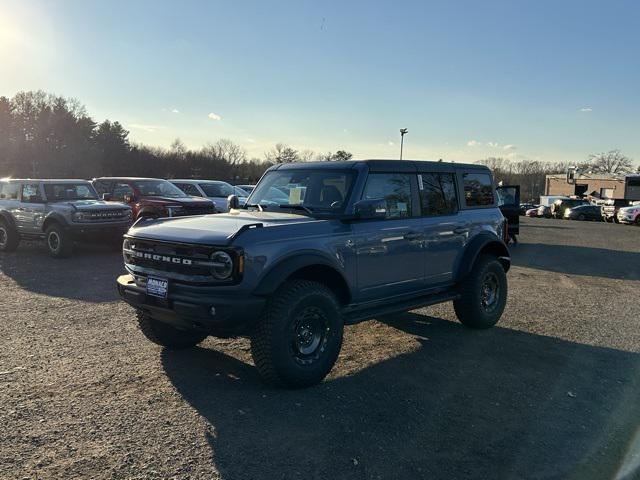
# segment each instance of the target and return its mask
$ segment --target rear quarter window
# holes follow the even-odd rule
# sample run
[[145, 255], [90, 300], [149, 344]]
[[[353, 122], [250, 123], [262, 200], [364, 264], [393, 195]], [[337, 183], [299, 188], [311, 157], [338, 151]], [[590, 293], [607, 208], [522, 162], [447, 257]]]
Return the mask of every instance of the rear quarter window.
[[465, 203], [467, 207], [481, 207], [494, 205], [494, 191], [491, 176], [487, 173], [463, 173], [463, 187]]

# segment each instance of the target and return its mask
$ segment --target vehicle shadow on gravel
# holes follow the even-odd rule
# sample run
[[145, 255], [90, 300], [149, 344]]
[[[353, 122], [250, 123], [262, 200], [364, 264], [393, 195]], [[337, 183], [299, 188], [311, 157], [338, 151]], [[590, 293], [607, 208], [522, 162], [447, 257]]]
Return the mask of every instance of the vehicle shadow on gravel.
[[49, 256], [41, 242], [26, 242], [21, 244], [15, 253], [0, 253], [0, 273], [12, 279], [22, 288], [30, 292], [43, 295], [93, 302], [105, 302], [118, 300], [118, 296], [115, 284], [116, 277], [124, 272], [122, 257], [113, 247], [101, 245], [78, 245], [70, 258], [54, 259]]
[[591, 247], [526, 243], [520, 243], [514, 248], [510, 248], [511, 252], [513, 265], [573, 275], [584, 275], [616, 279], [640, 280], [640, 252], [633, 252]]
[[628, 467], [623, 463], [640, 420], [639, 355], [607, 348], [594, 347], [498, 327], [485, 331], [471, 331], [456, 323], [408, 312], [383, 320], [386, 324], [415, 336], [421, 345], [416, 351], [382, 361], [349, 376], [332, 378], [317, 387], [294, 391], [265, 388], [252, 366], [211, 349], [161, 353], [164, 369], [177, 390], [208, 423], [205, 433], [212, 448], [212, 458], [223, 479], [267, 478], [443, 478], [572, 478], [589, 479], [611, 478]]

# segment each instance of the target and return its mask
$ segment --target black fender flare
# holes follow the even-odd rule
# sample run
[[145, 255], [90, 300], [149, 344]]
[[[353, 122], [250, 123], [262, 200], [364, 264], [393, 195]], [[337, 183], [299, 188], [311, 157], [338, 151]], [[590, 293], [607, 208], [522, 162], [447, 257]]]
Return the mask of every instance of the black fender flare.
[[[256, 288], [253, 293], [259, 296], [265, 296], [273, 294], [282, 283], [285, 280], [297, 271], [306, 267], [319, 266], [327, 267], [334, 271], [342, 280], [350, 291], [350, 286], [341, 270], [328, 256], [318, 252], [312, 251], [302, 252], [297, 252], [281, 259], [268, 270], [260, 279]], [[328, 285], [334, 289], [337, 285]], [[352, 292], [348, 292], [350, 298]]]
[[70, 227], [69, 221], [65, 217], [59, 213], [55, 212], [51, 212], [46, 215], [43, 221], [42, 226], [42, 231], [45, 232], [47, 227], [53, 222], [60, 224], [62, 228], [66, 229], [66, 228]]
[[487, 232], [485, 233], [480, 233], [471, 240], [465, 249], [457, 269], [455, 280], [459, 281], [470, 273], [477, 258], [482, 251], [488, 251], [496, 256], [503, 266], [506, 273], [511, 265], [511, 258], [510, 253], [504, 241], [497, 236]]

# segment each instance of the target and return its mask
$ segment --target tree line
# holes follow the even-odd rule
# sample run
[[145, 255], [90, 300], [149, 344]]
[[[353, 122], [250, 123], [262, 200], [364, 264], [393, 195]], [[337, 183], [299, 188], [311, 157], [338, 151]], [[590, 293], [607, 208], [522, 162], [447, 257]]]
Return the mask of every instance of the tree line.
[[13, 98], [0, 97], [0, 177], [63, 178], [91, 178], [99, 176], [131, 176], [173, 178], [205, 178], [244, 182], [255, 182], [267, 168], [276, 163], [316, 160], [349, 160], [353, 155], [343, 150], [332, 153], [317, 154], [309, 150], [298, 151], [282, 142], [264, 154], [264, 159], [250, 158], [242, 147], [227, 139], [209, 143], [197, 150], [189, 149], [177, 138], [168, 149], [132, 143], [129, 139], [129, 132], [117, 121], [105, 120], [99, 124], [89, 116], [85, 108], [78, 100], [55, 95], [41, 91], [18, 92]]
[[[546, 174], [566, 174], [570, 168], [577, 168], [578, 172], [584, 174], [614, 174], [622, 176], [625, 174], [634, 172], [634, 166], [632, 160], [624, 155], [618, 149], [607, 152], [590, 155], [586, 161], [575, 164], [568, 162], [546, 162], [531, 160], [512, 161], [501, 157], [490, 157], [477, 162], [490, 168], [493, 172], [495, 180], [505, 185], [520, 185], [520, 196], [522, 201], [538, 201], [539, 197], [544, 194]], [[640, 165], [636, 171], [640, 174]]]

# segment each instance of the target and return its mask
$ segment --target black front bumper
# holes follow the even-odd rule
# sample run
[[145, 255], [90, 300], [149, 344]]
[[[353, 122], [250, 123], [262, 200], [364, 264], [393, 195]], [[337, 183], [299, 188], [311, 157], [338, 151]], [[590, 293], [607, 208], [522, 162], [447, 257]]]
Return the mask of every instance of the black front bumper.
[[112, 238], [121, 237], [128, 231], [131, 225], [131, 222], [122, 222], [124, 223], [101, 224], [91, 224], [75, 223], [71, 224], [66, 227], [67, 231], [71, 233], [77, 239], [104, 238], [108, 237]]
[[146, 313], [153, 318], [178, 328], [189, 329], [195, 329], [207, 332], [212, 335], [223, 337], [245, 335], [249, 333], [252, 328], [259, 319], [266, 302], [266, 298], [249, 295], [233, 295], [226, 293], [222, 294], [214, 287], [188, 285], [170, 282], [167, 300], [147, 295], [145, 287], [137, 286], [132, 275], [126, 275], [118, 276], [117, 283], [118, 291], [122, 299], [134, 307]]

